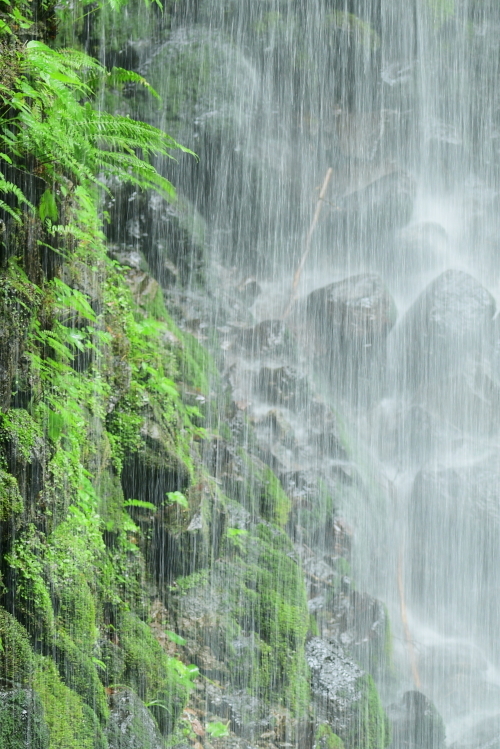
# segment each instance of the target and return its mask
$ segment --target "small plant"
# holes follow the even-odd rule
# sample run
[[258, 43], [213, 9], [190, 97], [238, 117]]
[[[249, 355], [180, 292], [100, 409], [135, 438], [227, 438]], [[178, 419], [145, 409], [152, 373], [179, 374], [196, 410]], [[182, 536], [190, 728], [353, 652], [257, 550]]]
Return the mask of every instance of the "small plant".
[[181, 646], [185, 645], [186, 641], [183, 637], [172, 631], [166, 630], [165, 633], [168, 639], [172, 642], [176, 644]]
[[219, 738], [224, 737], [229, 735], [229, 720], [226, 724], [220, 721], [210, 722], [206, 725], [206, 730], [209, 735], [213, 738]]
[[234, 528], [228, 528], [226, 531], [226, 537], [237, 549], [242, 550], [243, 548], [243, 537], [248, 536], [248, 531], [244, 529]]
[[233, 528], [228, 528], [226, 532], [226, 536], [233, 539], [239, 537], [243, 536], [248, 535], [248, 531], [243, 529]]
[[156, 512], [157, 508], [153, 503], [147, 501], [135, 499], [130, 499], [123, 502], [124, 507], [137, 507], [143, 509], [147, 509]]
[[188, 509], [189, 505], [187, 499], [182, 492], [178, 491], [168, 492], [166, 494], [166, 501], [165, 499], [167, 505], [177, 504], [183, 508]]

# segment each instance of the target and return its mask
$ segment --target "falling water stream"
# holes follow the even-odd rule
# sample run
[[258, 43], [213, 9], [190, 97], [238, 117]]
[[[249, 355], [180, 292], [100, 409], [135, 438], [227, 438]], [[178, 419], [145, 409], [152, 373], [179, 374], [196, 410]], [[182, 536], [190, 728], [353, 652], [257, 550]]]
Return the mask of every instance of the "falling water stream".
[[[141, 70], [162, 95], [165, 107], [148, 115], [199, 154], [199, 162], [184, 156], [177, 166], [164, 165], [201, 226], [210, 249], [207, 283], [213, 303], [207, 316], [217, 331], [234, 397], [258, 428], [271, 408], [265, 389], [257, 387], [263, 370], [290, 364], [307, 374], [317, 393], [335, 408], [347, 456], [318, 457], [310, 437], [318, 417], [302, 396], [280, 406], [300, 448], [300, 459], [283, 448], [276, 460], [284, 476], [313, 474], [327, 482], [348, 475], [336, 512], [354, 529], [354, 575], [358, 586], [387, 604], [393, 626], [396, 676], [381, 678], [382, 695], [387, 704], [407, 689], [419, 689], [434, 701], [446, 721], [447, 744], [468, 745], [498, 713], [500, 702], [499, 592], [500, 548], [500, 342], [494, 307], [498, 291], [500, 127], [499, 107], [500, 9], [496, 0], [226, 0], [203, 0], [178, 13], [169, 34], [156, 45], [131, 43]], [[287, 323], [293, 343], [280, 362], [253, 348], [245, 353], [232, 343], [235, 331], [270, 319]], [[244, 304], [232, 304], [231, 296], [246, 285], [254, 291]], [[327, 293], [320, 290], [355, 276], [359, 279]], [[362, 502], [351, 485], [363, 484]], [[330, 168], [323, 201], [317, 200]], [[304, 266], [291, 284], [302, 257]]]

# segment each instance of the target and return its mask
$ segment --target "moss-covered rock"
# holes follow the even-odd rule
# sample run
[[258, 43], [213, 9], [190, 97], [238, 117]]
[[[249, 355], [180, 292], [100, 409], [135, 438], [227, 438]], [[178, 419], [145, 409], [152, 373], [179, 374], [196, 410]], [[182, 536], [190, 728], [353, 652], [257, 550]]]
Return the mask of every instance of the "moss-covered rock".
[[0, 607], [0, 679], [12, 684], [17, 683], [25, 684], [30, 681], [33, 670], [33, 653], [26, 630], [11, 614]]
[[279, 480], [270, 468], [258, 458], [243, 449], [239, 449], [237, 455], [227, 465], [224, 472], [224, 488], [227, 494], [235, 499], [250, 511], [255, 518], [261, 517], [280, 526], [286, 525], [291, 506], [290, 501]]
[[136, 694], [131, 689], [122, 689], [112, 696], [110, 701], [111, 711], [109, 722], [106, 731], [109, 749], [163, 749], [164, 745], [160, 732], [150, 712]]
[[314, 738], [314, 749], [344, 749], [344, 743], [340, 737], [335, 734], [330, 726], [326, 723], [322, 723], [316, 730]]
[[5, 411], [9, 408], [11, 400], [11, 387], [25, 342], [30, 320], [40, 301], [40, 295], [37, 287], [30, 283], [24, 272], [16, 263], [11, 262], [10, 267], [0, 275], [0, 409]]
[[56, 663], [61, 677], [66, 685], [80, 696], [85, 703], [94, 710], [100, 720], [105, 721], [109, 713], [104, 688], [99, 679], [96, 669], [96, 665], [91, 657], [83, 653], [66, 633], [59, 633], [54, 640], [53, 645]]
[[309, 620], [303, 577], [300, 567], [295, 559], [291, 541], [279, 528], [261, 523], [234, 537], [229, 537], [225, 556], [217, 561], [208, 575], [193, 577], [193, 586], [189, 585], [190, 577], [172, 590], [172, 605], [176, 610], [181, 633], [190, 640], [190, 651], [196, 660], [208, 646], [216, 659], [227, 664], [227, 673], [220, 672], [218, 677], [236, 686], [244, 686], [251, 689], [267, 702], [279, 702], [299, 715], [305, 712], [308, 702], [308, 675], [304, 649]]
[[125, 681], [132, 686], [139, 696], [148, 703], [163, 734], [168, 734], [173, 730], [176, 721], [186, 704], [192, 684], [190, 679], [193, 674], [185, 665], [176, 659], [168, 656], [154, 636], [149, 626], [134, 614], [127, 612], [122, 615], [119, 628], [120, 638], [125, 655]]
[[2, 469], [0, 469], [0, 522], [4, 522], [23, 512], [24, 506], [23, 501], [19, 491], [18, 483], [16, 478]]
[[34, 691], [25, 689], [0, 690], [0, 746], [4, 749], [49, 749], [49, 731], [45, 720], [43, 707], [39, 697]]
[[80, 696], [63, 683], [52, 660], [45, 657], [38, 660], [34, 680], [34, 686], [43, 706], [45, 717], [50, 733], [50, 742], [49, 749], [105, 749], [106, 745], [97, 717], [92, 709], [84, 703]]
[[311, 670], [311, 683], [314, 711], [321, 723], [328, 723], [343, 741], [348, 749], [384, 749], [390, 742], [390, 733], [386, 716], [372, 678], [363, 672], [340, 647], [317, 637], [312, 637], [307, 644], [307, 661]]

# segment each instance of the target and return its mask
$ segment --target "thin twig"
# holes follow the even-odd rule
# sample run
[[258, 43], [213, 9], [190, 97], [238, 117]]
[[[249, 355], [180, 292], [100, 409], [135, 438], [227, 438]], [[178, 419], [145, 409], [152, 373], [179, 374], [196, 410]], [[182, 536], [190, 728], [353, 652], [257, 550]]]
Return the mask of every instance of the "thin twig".
[[333, 171], [334, 170], [330, 167], [327, 171], [320, 191], [314, 215], [305, 240], [305, 249], [295, 272], [293, 280], [290, 301], [283, 315], [283, 319], [287, 318], [296, 300], [296, 292], [305, 263], [311, 247], [311, 241], [314, 231], [319, 219], [323, 205], [324, 199]]

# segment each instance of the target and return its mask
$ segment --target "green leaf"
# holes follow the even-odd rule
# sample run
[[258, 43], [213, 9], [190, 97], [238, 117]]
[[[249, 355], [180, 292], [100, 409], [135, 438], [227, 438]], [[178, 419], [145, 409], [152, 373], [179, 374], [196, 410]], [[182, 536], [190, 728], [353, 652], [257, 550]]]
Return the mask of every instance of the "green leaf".
[[248, 531], [243, 529], [233, 528], [228, 528], [226, 532], [226, 536], [229, 538], [233, 538], [248, 535]]
[[184, 638], [172, 631], [166, 630], [165, 633], [169, 640], [178, 645], [185, 645], [186, 641]]
[[166, 499], [167, 503], [172, 504], [176, 503], [182, 507], [187, 509], [189, 506], [188, 501], [184, 495], [179, 491], [175, 491], [173, 492], [168, 492], [166, 495]]
[[57, 441], [62, 433], [64, 425], [64, 419], [62, 415], [49, 408], [47, 410], [48, 415], [47, 424], [47, 432], [51, 440], [55, 442]]
[[54, 195], [52, 190], [46, 189], [40, 200], [38, 210], [41, 221], [44, 222], [47, 217], [51, 222], [55, 223], [58, 218], [58, 211]]
[[137, 507], [154, 511], [158, 509], [153, 503], [146, 501], [135, 499], [130, 499], [123, 502], [124, 507]]
[[229, 735], [229, 731], [228, 724], [222, 723], [220, 720], [215, 722], [210, 722], [206, 724], [206, 731], [210, 734], [212, 738], [224, 737]]

